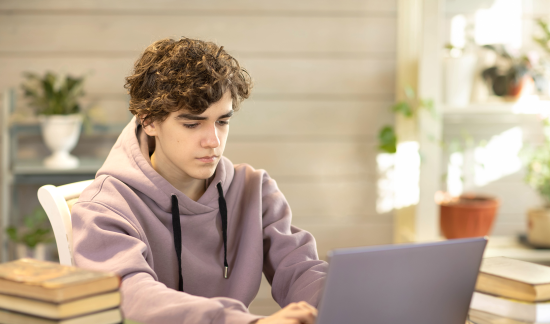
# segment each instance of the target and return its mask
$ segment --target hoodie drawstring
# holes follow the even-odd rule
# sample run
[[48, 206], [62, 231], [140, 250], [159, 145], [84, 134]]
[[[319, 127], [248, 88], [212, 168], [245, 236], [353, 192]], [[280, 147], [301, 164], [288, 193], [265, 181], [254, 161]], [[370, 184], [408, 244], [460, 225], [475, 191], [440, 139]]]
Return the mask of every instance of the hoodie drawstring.
[[179, 210], [178, 201], [176, 195], [171, 195], [172, 205], [172, 219], [173, 227], [174, 243], [178, 262], [179, 270], [179, 278], [178, 291], [183, 291], [183, 281], [182, 274], [181, 255], [182, 243], [181, 228], [179, 214]]
[[218, 183], [217, 186], [219, 197], [218, 199], [221, 216], [222, 226], [222, 232], [224, 248], [224, 278], [227, 279], [228, 277], [228, 273], [229, 267], [227, 259], [227, 209], [226, 202], [224, 198], [221, 183]]
[[[182, 240], [178, 201], [176, 195], [171, 195], [172, 207], [172, 218], [174, 238], [174, 244], [177, 256], [179, 269], [179, 281], [178, 290], [183, 292], [183, 282], [182, 273], [181, 256]], [[222, 235], [224, 247], [224, 270], [223, 275], [226, 280], [228, 276], [229, 267], [227, 259], [227, 207], [222, 188], [221, 183], [217, 183], [217, 188], [219, 195], [218, 202], [221, 215], [222, 229]]]

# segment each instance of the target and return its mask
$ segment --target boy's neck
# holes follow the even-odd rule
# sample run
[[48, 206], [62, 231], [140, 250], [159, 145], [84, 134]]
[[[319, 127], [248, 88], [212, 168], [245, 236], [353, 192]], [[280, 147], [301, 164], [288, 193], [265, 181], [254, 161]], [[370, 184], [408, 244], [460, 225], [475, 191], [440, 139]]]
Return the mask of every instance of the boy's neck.
[[174, 166], [170, 166], [162, 161], [162, 157], [157, 157], [154, 152], [151, 156], [151, 162], [154, 169], [164, 178], [177, 189], [183, 193], [192, 200], [197, 201], [202, 197], [207, 187], [208, 179], [196, 179], [182, 173], [179, 169]]

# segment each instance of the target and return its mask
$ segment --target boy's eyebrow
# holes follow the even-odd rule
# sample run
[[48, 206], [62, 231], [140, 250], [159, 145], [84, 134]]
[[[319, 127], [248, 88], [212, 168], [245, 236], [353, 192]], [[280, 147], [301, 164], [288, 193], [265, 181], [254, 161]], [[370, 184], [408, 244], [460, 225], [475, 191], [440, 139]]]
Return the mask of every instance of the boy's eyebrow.
[[218, 119], [224, 118], [228, 118], [232, 116], [234, 114], [234, 110], [233, 109], [231, 110], [227, 113], [219, 117]]
[[181, 119], [198, 120], [206, 120], [207, 118], [208, 117], [203, 117], [191, 114], [183, 113], [182, 113], [177, 116], [176, 115], [176, 119]]
[[[184, 113], [182, 113], [175, 117], [177, 119], [200, 120], [207, 120], [207, 117], [199, 116], [192, 114]], [[218, 119], [224, 118], [228, 118], [232, 116], [234, 114], [234, 110], [232, 110], [227, 113], [219, 117]]]

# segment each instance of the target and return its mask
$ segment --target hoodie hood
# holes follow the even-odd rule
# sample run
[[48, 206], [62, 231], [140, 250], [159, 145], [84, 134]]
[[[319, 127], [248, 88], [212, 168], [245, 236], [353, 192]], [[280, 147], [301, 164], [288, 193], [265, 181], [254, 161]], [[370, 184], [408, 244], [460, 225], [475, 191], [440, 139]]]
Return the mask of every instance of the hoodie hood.
[[214, 175], [209, 182], [208, 188], [198, 201], [194, 201], [178, 190], [157, 172], [152, 166], [149, 154], [154, 151], [154, 139], [146, 134], [134, 115], [130, 122], [124, 129], [110, 152], [105, 162], [96, 174], [96, 178], [105, 175], [113, 176], [151, 199], [165, 212], [170, 212], [172, 204], [171, 196], [176, 195], [179, 208], [181, 214], [191, 215], [208, 213], [218, 208], [218, 192], [216, 186], [221, 183], [223, 191], [227, 192], [234, 176], [234, 168], [232, 163], [226, 158], [222, 156], [218, 164]]

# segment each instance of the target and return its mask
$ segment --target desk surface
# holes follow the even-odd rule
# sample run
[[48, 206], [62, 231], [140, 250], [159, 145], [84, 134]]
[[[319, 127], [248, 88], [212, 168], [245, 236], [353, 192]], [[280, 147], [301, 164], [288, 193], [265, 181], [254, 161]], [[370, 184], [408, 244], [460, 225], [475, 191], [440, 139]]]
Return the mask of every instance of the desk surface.
[[534, 249], [520, 243], [517, 237], [511, 236], [493, 236], [489, 238], [487, 247], [484, 254], [484, 257], [491, 257], [502, 256], [535, 263], [550, 265], [550, 249]]

